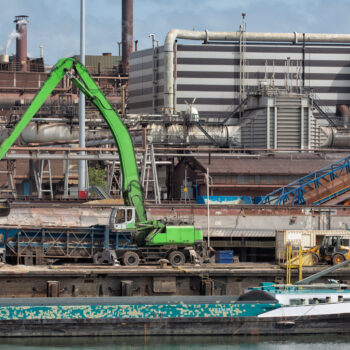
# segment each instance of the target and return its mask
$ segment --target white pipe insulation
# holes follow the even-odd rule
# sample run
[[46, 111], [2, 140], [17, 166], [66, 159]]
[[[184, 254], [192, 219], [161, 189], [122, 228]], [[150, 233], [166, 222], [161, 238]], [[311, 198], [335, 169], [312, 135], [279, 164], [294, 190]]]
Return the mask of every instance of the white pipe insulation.
[[[164, 105], [166, 113], [175, 113], [174, 90], [174, 47], [176, 39], [199, 40], [204, 40], [205, 42], [214, 41], [239, 41], [242, 35], [240, 31], [234, 32], [222, 32], [196, 31], [176, 29], [172, 29], [167, 34], [164, 45], [165, 62]], [[350, 34], [324, 34], [292, 33], [273, 33], [245, 32], [245, 41], [282, 42], [292, 42], [296, 44], [304, 42], [316, 42], [339, 43], [350, 43]]]
[[331, 148], [346, 149], [350, 148], [350, 130], [348, 129], [339, 129], [332, 127], [322, 127], [322, 131], [326, 134], [326, 138], [320, 146], [322, 148]]
[[[27, 127], [23, 131], [18, 139], [17, 143], [21, 144], [38, 143], [63, 142], [68, 142], [79, 139], [79, 131], [77, 127], [73, 128], [69, 125], [65, 125], [61, 123], [54, 123], [38, 125], [35, 123], [29, 123]], [[99, 129], [95, 130], [91, 129], [86, 130], [87, 134], [87, 140], [97, 140], [111, 138], [112, 134], [109, 130], [103, 130]], [[13, 129], [5, 128], [0, 128], [0, 142], [7, 138], [11, 133]]]

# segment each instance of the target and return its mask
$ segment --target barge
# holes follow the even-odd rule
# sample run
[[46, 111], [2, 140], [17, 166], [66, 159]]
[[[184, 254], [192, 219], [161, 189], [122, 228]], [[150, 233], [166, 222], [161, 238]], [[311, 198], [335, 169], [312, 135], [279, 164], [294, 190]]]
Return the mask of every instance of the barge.
[[276, 285], [272, 283], [262, 283], [260, 287], [250, 289], [240, 297], [224, 296], [176, 297], [172, 296], [154, 297], [68, 298], [18, 298], [14, 299], [4, 298], [0, 299], [0, 337], [36, 336], [113, 336], [141, 335], [279, 335], [333, 333], [346, 333], [350, 331], [350, 290], [345, 284], [294, 285]]

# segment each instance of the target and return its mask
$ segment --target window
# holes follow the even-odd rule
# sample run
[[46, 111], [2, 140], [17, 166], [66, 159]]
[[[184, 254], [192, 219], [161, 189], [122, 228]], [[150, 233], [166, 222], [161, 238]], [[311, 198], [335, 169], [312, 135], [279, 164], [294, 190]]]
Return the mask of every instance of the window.
[[127, 209], [127, 222], [131, 221], [133, 217], [133, 209]]
[[125, 209], [118, 209], [117, 213], [115, 217], [115, 222], [116, 224], [120, 224], [125, 223]]

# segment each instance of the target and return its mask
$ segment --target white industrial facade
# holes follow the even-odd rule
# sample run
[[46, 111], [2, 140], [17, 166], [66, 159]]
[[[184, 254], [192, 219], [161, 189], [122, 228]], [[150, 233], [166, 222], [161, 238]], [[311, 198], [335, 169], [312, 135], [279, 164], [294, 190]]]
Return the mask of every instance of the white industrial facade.
[[[270, 85], [282, 88], [288, 86], [290, 90], [297, 92], [302, 86], [313, 90], [321, 106], [331, 115], [335, 113], [336, 104], [349, 104], [350, 98], [350, 46], [343, 44], [287, 44], [253, 43], [248, 42], [246, 46], [244, 57], [244, 69], [243, 82], [245, 91], [253, 91], [263, 81]], [[186, 110], [186, 102], [191, 103], [195, 97], [195, 104], [201, 117], [210, 116], [225, 117], [230, 116], [239, 103], [240, 97], [240, 59], [239, 44], [227, 44], [177, 45], [174, 62], [174, 76], [175, 108], [179, 111]], [[162, 113], [164, 105], [163, 91], [164, 87], [164, 47], [149, 49], [136, 52], [131, 55], [130, 72], [129, 102], [128, 107], [130, 113]]]

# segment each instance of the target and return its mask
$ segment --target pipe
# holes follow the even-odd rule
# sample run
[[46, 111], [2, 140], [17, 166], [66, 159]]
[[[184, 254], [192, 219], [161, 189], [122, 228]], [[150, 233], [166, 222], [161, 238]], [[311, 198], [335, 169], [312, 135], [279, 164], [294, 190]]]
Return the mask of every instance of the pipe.
[[133, 0], [122, 0], [122, 59], [123, 73], [128, 73], [129, 69], [129, 63], [130, 53], [133, 52]]
[[[154, 123], [149, 125], [150, 129], [149, 134], [152, 138], [152, 142], [156, 144], [168, 143], [178, 145], [184, 144], [201, 145], [211, 145], [212, 143], [197, 126], [193, 125], [185, 126], [187, 125], [173, 123], [167, 126]], [[210, 136], [212, 138], [222, 147], [229, 147], [236, 144], [238, 139], [240, 138], [240, 127], [236, 126], [210, 126], [204, 125], [203, 127]]]
[[339, 129], [332, 127], [321, 127], [322, 130], [326, 136], [326, 140], [320, 145], [320, 147], [325, 148], [334, 148], [343, 149], [350, 148], [350, 130], [348, 129]]
[[16, 60], [18, 64], [19, 62], [19, 69], [17, 70], [23, 71], [27, 71], [27, 32], [28, 16], [22, 15], [18, 16], [15, 16], [15, 18], [14, 22], [16, 25], [16, 30], [18, 34], [17, 38], [16, 39]]
[[[164, 107], [166, 113], [175, 113], [175, 108], [173, 100], [174, 96], [174, 46], [176, 39], [198, 40], [202, 40], [207, 42], [211, 41], [239, 41], [241, 34], [239, 31], [235, 32], [221, 32], [195, 31], [176, 29], [172, 29], [167, 34], [164, 45], [165, 74], [164, 93]], [[281, 42], [291, 42], [296, 44], [300, 42], [320, 42], [343, 43], [350, 43], [350, 34], [321, 34], [291, 33], [271, 33], [245, 32], [245, 41]]]
[[343, 125], [346, 129], [347, 128], [350, 126], [350, 111], [348, 106], [346, 105], [338, 105], [337, 108], [337, 114], [339, 114], [343, 119]]
[[[54, 123], [48, 124], [37, 125], [36, 123], [29, 123], [27, 127], [23, 131], [20, 136], [19, 141], [20, 144], [37, 143], [62, 142], [68, 142], [74, 140], [78, 140], [79, 134], [78, 128], [73, 128], [69, 125], [59, 124]], [[97, 140], [101, 139], [110, 138], [111, 134], [110, 130], [91, 130], [91, 129], [87, 131], [87, 140]], [[0, 130], [0, 143], [11, 134], [12, 130], [8, 128], [2, 127]]]

